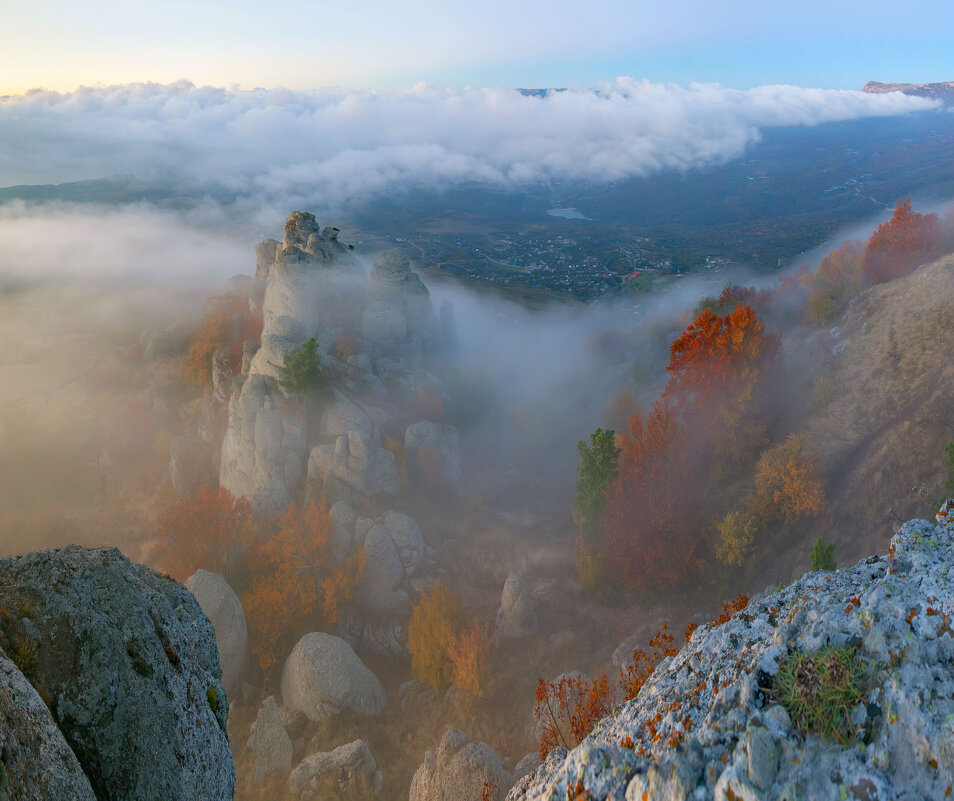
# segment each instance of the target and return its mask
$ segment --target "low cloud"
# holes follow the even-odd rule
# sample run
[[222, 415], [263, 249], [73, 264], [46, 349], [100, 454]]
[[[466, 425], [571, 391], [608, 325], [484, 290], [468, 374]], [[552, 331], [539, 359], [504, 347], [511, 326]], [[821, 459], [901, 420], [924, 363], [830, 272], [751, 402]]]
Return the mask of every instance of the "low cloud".
[[366, 200], [413, 187], [439, 188], [474, 181], [509, 187], [558, 180], [612, 181], [668, 169], [685, 170], [737, 158], [768, 127], [817, 124], [867, 117], [895, 115], [936, 108], [934, 101], [897, 94], [869, 95], [862, 92], [775, 86], [736, 91], [708, 83], [682, 86], [621, 78], [592, 90], [579, 88], [535, 97], [504, 89], [441, 89], [422, 85], [406, 91], [232, 91], [182, 82], [170, 85], [145, 84], [81, 89], [68, 94], [40, 91], [0, 99], [0, 185], [51, 183], [119, 175], [171, 182], [192, 194], [206, 193], [253, 205], [304, 206], [336, 215]]

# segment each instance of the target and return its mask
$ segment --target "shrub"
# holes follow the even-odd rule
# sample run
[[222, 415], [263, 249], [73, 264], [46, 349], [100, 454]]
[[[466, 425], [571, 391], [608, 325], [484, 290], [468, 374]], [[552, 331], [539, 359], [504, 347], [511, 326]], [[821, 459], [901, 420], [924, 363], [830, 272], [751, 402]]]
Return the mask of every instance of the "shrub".
[[819, 536], [815, 542], [810, 556], [811, 560], [811, 570], [815, 571], [819, 570], [832, 571], [836, 569], [836, 563], [833, 557], [835, 544], [831, 543], [827, 545], [823, 544]]
[[318, 343], [313, 336], [297, 349], [292, 349], [286, 353], [283, 365], [280, 369], [279, 384], [290, 395], [311, 396], [325, 392], [327, 387], [321, 368], [321, 358], [317, 351]]
[[454, 666], [449, 654], [449, 649], [457, 636], [461, 623], [461, 610], [459, 600], [447, 586], [440, 582], [435, 582], [429, 590], [424, 590], [419, 601], [413, 608], [408, 628], [408, 641], [411, 654], [411, 667], [415, 676], [435, 689], [442, 689], [454, 681]]
[[541, 759], [545, 759], [550, 752], [561, 746], [570, 750], [580, 744], [600, 720], [612, 711], [612, 697], [605, 673], [599, 679], [595, 678], [588, 680], [582, 677], [565, 676], [558, 681], [539, 680], [533, 714], [540, 727], [540, 737], [539, 748]]
[[775, 698], [789, 713], [793, 726], [803, 734], [814, 733], [828, 740], [836, 740], [843, 745], [848, 743], [855, 733], [850, 720], [851, 712], [863, 699], [868, 670], [857, 649], [846, 646], [825, 646], [812, 653], [797, 650], [790, 653], [780, 663], [773, 687]]
[[[675, 655], [678, 651], [674, 646], [674, 636], [668, 632], [668, 626], [664, 624], [662, 630], [655, 633], [649, 642], [649, 653], [642, 649], [635, 649], [633, 653], [633, 660], [620, 675], [620, 684], [625, 700], [632, 700], [637, 697], [643, 686], [652, 674], [655, 668], [664, 658]], [[687, 632], [686, 638], [688, 642], [695, 627], [693, 625]]]
[[[235, 342], [240, 341], [245, 318], [248, 314], [248, 294], [229, 294], [210, 297], [206, 302], [205, 311], [198, 328], [189, 346], [185, 368], [185, 375], [201, 387], [210, 387], [212, 383], [212, 358], [214, 353], [224, 347], [234, 356]], [[241, 344], [238, 345], [239, 360], [237, 365], [233, 360], [233, 368], [239, 367], [241, 358]], [[261, 330], [260, 324], [257, 330], [260, 336]]]

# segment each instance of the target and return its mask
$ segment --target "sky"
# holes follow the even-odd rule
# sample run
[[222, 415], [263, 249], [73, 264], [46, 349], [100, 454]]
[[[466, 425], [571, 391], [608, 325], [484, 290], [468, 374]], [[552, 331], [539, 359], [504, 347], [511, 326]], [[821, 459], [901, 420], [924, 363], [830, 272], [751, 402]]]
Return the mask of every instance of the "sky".
[[487, 0], [465, 3], [451, 0], [351, 1], [165, 0], [161, 3], [131, 3], [126, 0], [34, 0], [28, 4], [6, 1], [0, 27], [0, 94], [18, 94], [37, 87], [66, 92], [79, 87], [142, 82], [170, 83], [183, 79], [202, 85], [245, 88], [407, 88], [421, 82], [443, 86], [546, 87], [593, 84], [623, 76], [659, 82], [715, 82], [736, 88], [779, 83], [828, 88], [859, 88], [867, 80], [920, 82], [954, 80], [954, 48], [950, 47], [954, 8], [950, 0], [914, 0], [906, 6], [884, 0], [846, 1], [684, 0]]

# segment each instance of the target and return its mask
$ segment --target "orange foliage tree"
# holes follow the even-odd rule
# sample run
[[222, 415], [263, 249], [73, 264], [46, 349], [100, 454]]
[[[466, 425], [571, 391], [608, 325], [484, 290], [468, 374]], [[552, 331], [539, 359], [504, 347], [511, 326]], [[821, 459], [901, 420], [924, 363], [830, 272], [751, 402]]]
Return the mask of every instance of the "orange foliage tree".
[[760, 392], [765, 383], [764, 378], [779, 349], [779, 336], [765, 332], [764, 324], [752, 308], [739, 302], [731, 312], [722, 317], [704, 309], [671, 345], [668, 366], [669, 380], [663, 395], [664, 400], [673, 404], [685, 422], [691, 425], [702, 450], [708, 449], [719, 462], [732, 466], [740, 462], [763, 438], [764, 428]]
[[824, 486], [816, 479], [815, 454], [811, 449], [806, 435], [790, 434], [785, 440], [762, 454], [758, 464], [754, 495], [749, 504], [752, 514], [762, 523], [779, 522], [790, 524], [804, 518], [816, 515], [825, 508]]
[[262, 318], [260, 314], [252, 315], [249, 309], [247, 292], [240, 294], [231, 293], [210, 297], [206, 302], [205, 312], [189, 347], [185, 368], [185, 375], [202, 388], [212, 384], [212, 355], [222, 348], [228, 349], [234, 372], [241, 368], [242, 348], [245, 341], [260, 338], [262, 329]]
[[862, 269], [866, 277], [874, 283], [880, 283], [905, 275], [918, 266], [936, 257], [939, 253], [941, 242], [941, 233], [936, 214], [920, 214], [912, 210], [909, 198], [898, 203], [891, 219], [880, 225], [869, 239], [864, 253]]
[[457, 637], [462, 618], [460, 603], [455, 594], [443, 583], [435, 582], [429, 590], [424, 589], [417, 604], [413, 607], [408, 629], [408, 642], [411, 655], [411, 668], [417, 678], [436, 689], [441, 689], [454, 681], [454, 664], [450, 656], [449, 650]]
[[481, 698], [487, 686], [490, 674], [491, 647], [495, 638], [489, 624], [472, 620], [457, 636], [452, 638], [448, 645], [447, 654], [453, 669], [453, 682], [457, 690], [476, 700]]
[[201, 568], [229, 576], [236, 551], [244, 546], [252, 527], [252, 511], [249, 502], [243, 498], [236, 498], [225, 488], [202, 487], [195, 494], [179, 501], [157, 517], [161, 542], [160, 565], [166, 568], [172, 576], [182, 581]]
[[620, 456], [616, 475], [609, 487], [603, 517], [605, 558], [604, 563], [609, 577], [626, 588], [643, 592], [679, 586], [692, 576], [697, 543], [695, 539], [698, 517], [689, 470], [685, 434], [671, 406], [657, 401], [644, 423], [639, 415], [634, 415], [627, 431], [619, 437]]
[[286, 511], [275, 518], [266, 537], [251, 550], [249, 560], [253, 578], [244, 605], [249, 628], [251, 650], [267, 673], [282, 657], [295, 622], [320, 615], [324, 626], [336, 623], [340, 608], [353, 598], [364, 571], [365, 555], [363, 551], [342, 555], [332, 547], [331, 536], [332, 526], [326, 503], [323, 498], [318, 504], [312, 500], [303, 509], [291, 503]]
[[845, 243], [838, 249], [826, 255], [809, 281], [810, 292], [806, 304], [805, 314], [808, 321], [818, 325], [827, 324], [843, 309], [848, 300], [861, 289], [861, 265], [865, 248], [864, 243], [859, 240], [854, 240]]

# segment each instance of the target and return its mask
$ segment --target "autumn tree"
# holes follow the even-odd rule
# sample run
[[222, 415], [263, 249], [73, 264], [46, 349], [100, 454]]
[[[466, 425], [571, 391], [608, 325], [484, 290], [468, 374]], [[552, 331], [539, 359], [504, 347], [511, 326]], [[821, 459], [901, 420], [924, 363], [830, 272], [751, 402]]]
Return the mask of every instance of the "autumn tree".
[[779, 336], [765, 332], [764, 324], [751, 307], [739, 302], [731, 312], [722, 317], [704, 309], [671, 345], [668, 367], [669, 379], [662, 398], [676, 409], [685, 424], [691, 425], [702, 450], [708, 450], [715, 461], [730, 468], [741, 462], [764, 437], [764, 415], [760, 396], [767, 372], [778, 351]]
[[791, 524], [821, 512], [825, 507], [824, 488], [816, 476], [815, 454], [810, 447], [807, 436], [802, 434], [790, 434], [785, 440], [763, 453], [759, 460], [756, 476], [754, 497], [748, 502], [751, 513], [760, 524], [779, 522], [785, 524]]
[[844, 243], [841, 247], [825, 256], [812, 276], [809, 283], [810, 290], [806, 304], [805, 315], [809, 322], [816, 325], [824, 325], [830, 323], [843, 309], [849, 300], [861, 289], [862, 283], [861, 265], [865, 249], [864, 243], [858, 239]]
[[935, 258], [939, 253], [941, 242], [941, 233], [936, 214], [920, 214], [912, 210], [909, 198], [900, 202], [894, 211], [892, 218], [879, 226], [869, 239], [864, 253], [862, 269], [867, 279], [874, 283], [881, 283], [907, 274], [918, 266]]
[[698, 544], [697, 534], [699, 521], [698, 506], [690, 476], [686, 437], [672, 406], [657, 401], [644, 422], [639, 415], [634, 415], [627, 430], [619, 439], [620, 452], [617, 473], [608, 490], [603, 518], [605, 550], [604, 569], [608, 577], [628, 589], [640, 591], [666, 590], [682, 585], [694, 572]]
[[418, 603], [414, 605], [408, 628], [408, 642], [411, 655], [411, 669], [417, 678], [436, 689], [441, 689], [454, 682], [454, 666], [449, 651], [456, 638], [461, 627], [462, 614], [459, 599], [444, 583], [436, 582], [429, 589], [422, 592]]
[[599, 428], [590, 434], [590, 445], [581, 439], [577, 445], [580, 457], [577, 480], [575, 486], [574, 515], [579, 531], [577, 546], [577, 568], [580, 579], [587, 586], [593, 587], [597, 584], [602, 573], [601, 563], [603, 516], [607, 490], [616, 472], [620, 449], [616, 447], [614, 431]]
[[473, 620], [460, 630], [459, 634], [452, 637], [447, 646], [447, 655], [451, 664], [453, 673], [453, 683], [457, 690], [472, 700], [479, 700], [486, 690], [490, 674], [490, 664], [494, 634], [489, 624]]
[[316, 503], [313, 499], [303, 509], [291, 503], [285, 512], [275, 517], [266, 536], [252, 550], [249, 560], [253, 577], [251, 587], [244, 604], [250, 632], [250, 645], [263, 670], [267, 672], [282, 659], [296, 621], [318, 617], [323, 625], [331, 626], [336, 622], [341, 608], [353, 598], [364, 571], [365, 557], [363, 550], [345, 554], [338, 553], [332, 546], [332, 526], [326, 503], [324, 499]]
[[734, 511], [727, 514], [719, 523], [717, 527], [718, 539], [716, 554], [719, 560], [727, 565], [740, 567], [745, 564], [752, 553], [755, 545], [756, 525], [751, 515], [740, 511]]
[[250, 533], [252, 524], [252, 511], [249, 502], [243, 498], [236, 498], [225, 488], [210, 488], [205, 486], [192, 495], [175, 503], [157, 516], [161, 544], [160, 553], [160, 565], [165, 567], [172, 576], [182, 581], [201, 568], [229, 577], [237, 549], [244, 547]]
[[[225, 348], [232, 354], [233, 368], [237, 370], [241, 365], [241, 344], [238, 347], [238, 362], [234, 363], [236, 342], [241, 343], [246, 317], [249, 315], [247, 294], [228, 293], [224, 295], [210, 297], [206, 302], [204, 314], [189, 347], [185, 367], [185, 375], [201, 387], [210, 387], [212, 383], [212, 357], [216, 351]], [[258, 331], [260, 337], [261, 327], [259, 322]]]

